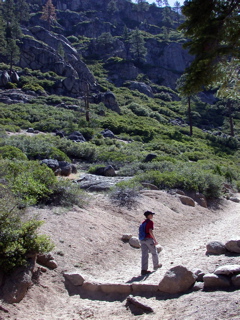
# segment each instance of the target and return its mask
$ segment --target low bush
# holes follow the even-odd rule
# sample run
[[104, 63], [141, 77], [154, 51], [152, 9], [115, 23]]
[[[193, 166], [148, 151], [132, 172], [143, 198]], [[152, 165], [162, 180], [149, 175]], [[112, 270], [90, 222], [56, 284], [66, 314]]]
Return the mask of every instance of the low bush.
[[[154, 161], [146, 163], [142, 162], [133, 162], [129, 164], [127, 164], [119, 169], [118, 174], [118, 175], [123, 176], [134, 176], [134, 175], [143, 173], [148, 171], [152, 171], [154, 170], [162, 172], [167, 171], [173, 171], [176, 167], [176, 166], [173, 161], [168, 161], [162, 160], [164, 161]], [[159, 159], [158, 157], [155, 159]]]
[[92, 162], [96, 159], [97, 155], [97, 147], [89, 143], [75, 143], [69, 140], [64, 139], [60, 139], [58, 142], [57, 147], [65, 153], [66, 153], [68, 157], [76, 159], [80, 159], [86, 161]]
[[18, 148], [11, 146], [2, 146], [4, 147], [0, 147], [0, 157], [3, 159], [7, 159], [14, 160], [12, 159], [23, 160], [27, 160], [27, 156]]
[[211, 171], [198, 170], [194, 167], [186, 167], [180, 168], [180, 167], [170, 172], [166, 171], [162, 172], [156, 171], [149, 171], [145, 173], [139, 175], [135, 177], [137, 182], [141, 182], [150, 183], [156, 185], [160, 189], [170, 189], [175, 188], [192, 191], [193, 190], [204, 194], [208, 198], [216, 198], [220, 197], [222, 191], [222, 187], [224, 180], [223, 178], [210, 172]]
[[22, 213], [17, 208], [17, 204], [11, 192], [4, 186], [0, 185], [0, 269], [5, 272], [9, 272], [16, 267], [26, 265], [27, 263], [27, 254], [47, 253], [53, 249], [54, 245], [46, 235], [39, 235], [36, 230], [42, 225], [43, 221], [38, 221], [33, 219], [24, 221], [19, 217], [22, 217]]
[[43, 87], [37, 83], [34, 84], [30, 83], [26, 83], [28, 84], [24, 84], [22, 88], [25, 91], [31, 91], [39, 93], [45, 93], [45, 91]]
[[[209, 140], [209, 143], [216, 147], [220, 147], [222, 151], [228, 152], [227, 148], [231, 150], [236, 150], [238, 147], [239, 143], [237, 139], [233, 137], [224, 135], [223, 136], [219, 136], [212, 134], [208, 134], [207, 136], [207, 140]], [[225, 150], [222, 148], [225, 147]]]
[[170, 94], [166, 92], [162, 92], [158, 93], [154, 95], [155, 97], [155, 98], [165, 101], [172, 101], [172, 98]]
[[191, 161], [196, 161], [210, 158], [211, 154], [198, 151], [194, 151], [192, 152], [185, 152], [184, 155], [185, 156]]
[[142, 187], [141, 185], [137, 183], [132, 181], [127, 181], [129, 182], [121, 182], [116, 185], [111, 191], [109, 195], [112, 202], [116, 205], [120, 207], [126, 207], [130, 209], [135, 206], [140, 195], [139, 191]]
[[128, 107], [132, 112], [138, 116], [142, 116], [146, 117], [149, 116], [149, 110], [145, 107], [136, 103], [131, 103]]
[[52, 170], [45, 165], [41, 165], [35, 161], [22, 161], [0, 160], [0, 176], [4, 177], [8, 183], [9, 187], [15, 196], [19, 198], [21, 203], [24, 205], [31, 205], [36, 204], [45, 199], [52, 193], [52, 189], [56, 182], [57, 181]]
[[23, 151], [30, 160], [34, 160], [38, 159], [39, 160], [51, 158], [60, 161], [70, 161], [70, 159], [64, 152], [57, 148], [57, 144], [60, 138], [51, 136], [52, 135], [46, 136], [41, 135], [32, 137], [21, 135], [17, 136], [13, 136], [5, 140], [5, 145], [13, 146]]
[[104, 165], [106, 164], [97, 164], [93, 166], [92, 166], [88, 169], [88, 173], [93, 174], [95, 174], [98, 169], [106, 166]]
[[80, 189], [78, 185], [72, 182], [73, 181], [66, 180], [62, 178], [55, 184], [50, 195], [48, 197], [44, 202], [44, 204], [56, 206], [71, 207], [74, 205], [76, 205], [80, 207], [84, 207], [83, 206], [86, 201], [87, 197], [87, 193]]

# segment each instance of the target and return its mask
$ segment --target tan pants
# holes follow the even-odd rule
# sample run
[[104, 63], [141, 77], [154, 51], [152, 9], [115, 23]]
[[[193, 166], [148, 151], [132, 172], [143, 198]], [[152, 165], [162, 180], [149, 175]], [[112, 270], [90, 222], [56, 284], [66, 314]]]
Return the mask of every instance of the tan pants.
[[156, 247], [152, 238], [145, 238], [145, 239], [141, 241], [142, 258], [141, 262], [142, 268], [142, 270], [148, 270], [148, 263], [149, 251], [152, 255], [153, 268], [157, 268], [159, 264], [158, 254], [157, 251]]

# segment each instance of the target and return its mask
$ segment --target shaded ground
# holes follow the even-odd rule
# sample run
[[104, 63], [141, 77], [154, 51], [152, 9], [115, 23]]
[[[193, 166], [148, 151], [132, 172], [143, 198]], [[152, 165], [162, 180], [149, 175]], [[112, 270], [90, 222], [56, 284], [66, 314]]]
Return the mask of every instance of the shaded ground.
[[[77, 270], [88, 280], [100, 282], [125, 283], [136, 281], [147, 283], [158, 284], [167, 270], [174, 266], [181, 264], [191, 269], [198, 268], [205, 272], [212, 272], [217, 266], [229, 263], [239, 264], [239, 256], [206, 256], [206, 245], [209, 241], [216, 240], [224, 242], [233, 238], [240, 238], [240, 215], [239, 210], [240, 204], [224, 200], [212, 209], [208, 209], [198, 206], [194, 208], [183, 205], [177, 197], [161, 191], [144, 191], [139, 199], [135, 208], [130, 210], [116, 207], [109, 201], [107, 196], [100, 194], [91, 195], [87, 205], [83, 209], [76, 207], [70, 211], [59, 208], [31, 209], [41, 219], [46, 221], [41, 231], [51, 236], [56, 246], [53, 252], [59, 266], [56, 270], [49, 270], [41, 275], [38, 283], [30, 289], [25, 299], [18, 304], [11, 305], [1, 304], [8, 312], [0, 311], [1, 319], [28, 320], [50, 320], [60, 319], [67, 320], [90, 319], [146, 319], [155, 320], [240, 319], [239, 291], [194, 292], [174, 297], [159, 294], [154, 296], [138, 296], [139, 300], [145, 303], [155, 310], [152, 314], [135, 315], [125, 307], [126, 300], [125, 296], [103, 295], [70, 295], [64, 284], [63, 272]], [[156, 236], [163, 249], [159, 256], [163, 267], [146, 278], [139, 277], [140, 273], [140, 262], [141, 254], [139, 249], [135, 249], [120, 240], [123, 233], [130, 233], [137, 235], [138, 226], [143, 219], [143, 213], [146, 209], [156, 212], [154, 219]]]

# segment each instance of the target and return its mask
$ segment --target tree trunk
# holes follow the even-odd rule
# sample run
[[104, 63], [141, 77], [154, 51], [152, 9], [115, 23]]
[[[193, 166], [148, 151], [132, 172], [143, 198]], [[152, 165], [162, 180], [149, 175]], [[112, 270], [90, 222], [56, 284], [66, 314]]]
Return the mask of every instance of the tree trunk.
[[85, 101], [85, 113], [86, 121], [88, 122], [90, 121], [89, 108], [89, 85], [90, 84], [86, 83], [86, 87], [84, 99]]
[[188, 115], [190, 130], [189, 134], [190, 134], [191, 137], [193, 133], [192, 123], [192, 119], [191, 108], [191, 100], [189, 96], [188, 99]]
[[229, 116], [230, 132], [230, 134], [233, 138], [234, 136], [234, 126], [232, 112], [233, 112], [232, 107], [232, 102], [229, 100], [228, 99], [227, 105]]

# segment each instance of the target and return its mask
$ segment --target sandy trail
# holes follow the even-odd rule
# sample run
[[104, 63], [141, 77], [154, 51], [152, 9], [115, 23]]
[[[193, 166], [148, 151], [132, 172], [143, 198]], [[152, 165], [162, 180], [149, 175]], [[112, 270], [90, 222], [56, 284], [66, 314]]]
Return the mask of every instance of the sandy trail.
[[[9, 313], [0, 310], [1, 319], [26, 320], [57, 320], [102, 319], [106, 318], [124, 320], [132, 319], [157, 320], [240, 319], [240, 309], [238, 305], [239, 291], [229, 292], [195, 292], [170, 299], [164, 299], [157, 296], [149, 297], [140, 297], [141, 301], [145, 302], [155, 310], [153, 314], [136, 316], [126, 309], [124, 301], [120, 300], [112, 301], [111, 297], [96, 300], [90, 297], [82, 298], [78, 295], [69, 295], [64, 285], [64, 280], [62, 275], [64, 271], [78, 270], [86, 279], [100, 282], [117, 283], [125, 283], [133, 280], [156, 284], [160, 281], [166, 271], [172, 267], [180, 264], [192, 269], [199, 268], [205, 273], [211, 272], [219, 265], [230, 263], [239, 264], [239, 256], [206, 256], [206, 244], [210, 241], [217, 240], [224, 243], [233, 238], [240, 238], [240, 204], [225, 200], [220, 203], [217, 209], [207, 209], [199, 206], [191, 207], [183, 205], [177, 197], [161, 191], [144, 191], [135, 208], [130, 210], [114, 206], [107, 197], [101, 194], [95, 194], [85, 208], [75, 208], [70, 211], [63, 211], [57, 208], [35, 209], [35, 213], [42, 219], [46, 221], [41, 231], [51, 236], [56, 246], [54, 254], [59, 266], [56, 270], [49, 270], [40, 277], [39, 284], [32, 287], [25, 298], [20, 303], [11, 306], [3, 304]], [[139, 278], [141, 253], [139, 249], [135, 249], [121, 241], [122, 234], [128, 232], [137, 235], [138, 226], [143, 219], [143, 213], [146, 209], [156, 212], [154, 219], [156, 236], [163, 249], [159, 257], [163, 267], [144, 280]]]

